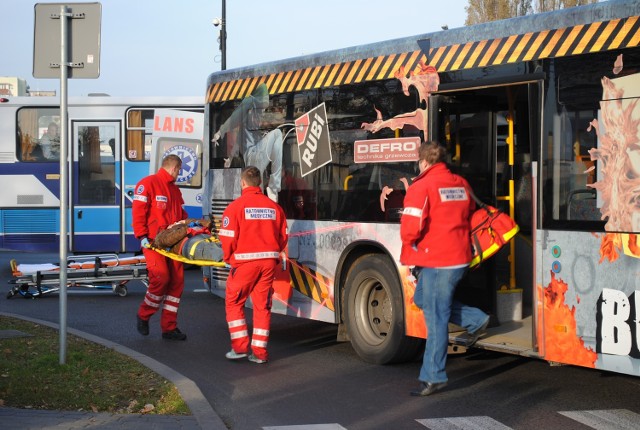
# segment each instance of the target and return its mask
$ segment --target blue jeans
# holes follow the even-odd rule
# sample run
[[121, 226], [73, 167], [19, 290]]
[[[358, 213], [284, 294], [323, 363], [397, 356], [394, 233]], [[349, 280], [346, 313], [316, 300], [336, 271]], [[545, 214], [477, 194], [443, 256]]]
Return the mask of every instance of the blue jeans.
[[416, 289], [414, 295], [414, 303], [423, 310], [426, 325], [428, 330], [427, 339], [419, 380], [425, 382], [438, 383], [447, 382], [447, 376], [445, 371], [448, 343], [448, 323], [451, 322], [464, 328], [470, 333], [476, 332], [489, 318], [482, 310], [462, 304], [453, 298], [456, 286], [466, 272], [467, 267], [451, 269], [429, 268], [420, 268]]

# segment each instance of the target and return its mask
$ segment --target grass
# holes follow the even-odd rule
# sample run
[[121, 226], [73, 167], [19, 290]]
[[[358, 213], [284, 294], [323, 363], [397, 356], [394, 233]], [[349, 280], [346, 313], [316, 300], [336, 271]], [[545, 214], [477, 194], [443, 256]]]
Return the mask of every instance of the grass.
[[187, 415], [191, 414], [186, 404], [173, 384], [133, 359], [103, 346], [72, 335], [67, 335], [66, 357], [64, 365], [59, 364], [60, 355], [58, 330], [31, 322], [0, 316], [0, 330], [17, 330], [31, 336], [0, 339], [0, 406], [20, 408], [125, 413], [141, 413]]

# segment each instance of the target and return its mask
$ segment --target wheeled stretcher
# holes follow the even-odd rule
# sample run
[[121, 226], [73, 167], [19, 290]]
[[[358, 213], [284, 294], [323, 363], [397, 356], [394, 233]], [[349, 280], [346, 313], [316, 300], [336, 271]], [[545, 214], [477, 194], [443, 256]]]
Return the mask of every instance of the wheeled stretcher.
[[[68, 258], [67, 271], [67, 288], [74, 287], [80, 287], [98, 289], [111, 289], [113, 293], [124, 298], [128, 293], [126, 284], [132, 280], [139, 280], [148, 288], [148, 277], [146, 263], [143, 255], [138, 256], [120, 257], [115, 254], [103, 254], [98, 255], [72, 256]], [[26, 298], [33, 298], [59, 291], [60, 287], [60, 269], [58, 264], [18, 264], [14, 259], [10, 263], [13, 278], [8, 282], [14, 286], [7, 295], [8, 299], [19, 294]]]

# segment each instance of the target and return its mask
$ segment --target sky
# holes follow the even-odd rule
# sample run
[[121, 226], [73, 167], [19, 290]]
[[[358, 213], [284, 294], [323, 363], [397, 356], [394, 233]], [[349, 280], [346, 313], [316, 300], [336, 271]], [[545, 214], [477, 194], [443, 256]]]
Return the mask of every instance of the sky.
[[[222, 17], [222, 0], [101, 0], [100, 75], [98, 79], [68, 79], [68, 96], [82, 96], [92, 93], [104, 93], [114, 96], [204, 96], [207, 75], [221, 69], [221, 54], [218, 42], [220, 28], [212, 24], [213, 19]], [[467, 0], [398, 0], [226, 0], [226, 64], [228, 69], [336, 49], [436, 31], [446, 24], [450, 28], [463, 27], [466, 15]], [[0, 32], [1, 48], [0, 75], [25, 79], [31, 90], [55, 90], [59, 95], [60, 83], [58, 79], [33, 79], [33, 58], [35, 3], [24, 0], [2, 0], [3, 16]]]

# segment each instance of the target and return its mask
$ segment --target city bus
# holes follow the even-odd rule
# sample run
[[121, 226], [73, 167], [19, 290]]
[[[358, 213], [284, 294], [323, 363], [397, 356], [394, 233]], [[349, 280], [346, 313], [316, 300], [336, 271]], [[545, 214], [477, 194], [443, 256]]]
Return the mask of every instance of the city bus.
[[[203, 114], [204, 106], [202, 97], [127, 97], [88, 96], [68, 98], [68, 152], [69, 156], [68, 193], [69, 198], [68, 249], [71, 253], [115, 253], [139, 251], [139, 242], [134, 238], [131, 223], [131, 205], [136, 182], [156, 169], [158, 151], [178, 153], [183, 159], [183, 169], [178, 180], [184, 196], [186, 209], [194, 217], [202, 216], [203, 171], [202, 156]], [[0, 178], [4, 189], [0, 196], [0, 248], [31, 251], [58, 251], [60, 241], [60, 102], [58, 97], [18, 97], [2, 96], [0, 104]]]
[[[640, 18], [637, 0], [618, 0], [358, 46], [214, 73], [208, 77], [205, 110], [205, 142], [209, 142], [209, 168], [202, 211], [217, 218], [240, 191], [239, 172], [245, 164], [258, 163], [264, 174], [264, 193], [277, 200], [287, 213], [289, 234], [287, 255], [274, 283], [273, 312], [337, 324], [337, 340], [350, 342], [363, 361], [382, 364], [415, 359], [428, 335], [421, 310], [412, 302], [416, 281], [409, 268], [400, 264], [400, 227], [405, 191], [417, 173], [417, 150], [422, 141], [436, 141], [447, 148], [450, 168], [467, 179], [479, 199], [514, 218], [520, 232], [499, 252], [470, 269], [456, 290], [456, 298], [491, 314], [488, 330], [474, 347], [546, 360], [550, 363], [576, 365], [640, 376], [640, 281]], [[228, 269], [212, 266], [203, 272], [210, 292], [223, 297]], [[468, 344], [463, 328], [450, 324], [450, 353], [465, 351]]]

